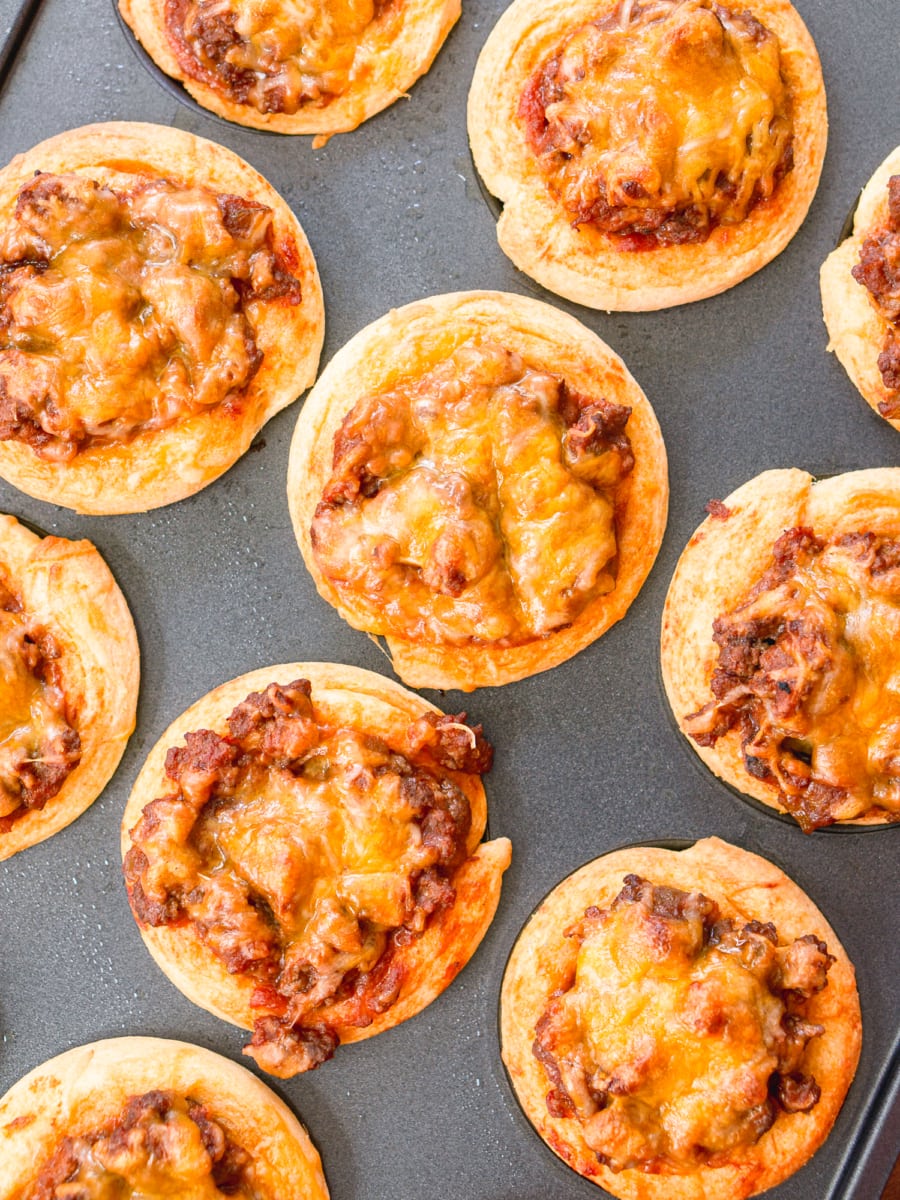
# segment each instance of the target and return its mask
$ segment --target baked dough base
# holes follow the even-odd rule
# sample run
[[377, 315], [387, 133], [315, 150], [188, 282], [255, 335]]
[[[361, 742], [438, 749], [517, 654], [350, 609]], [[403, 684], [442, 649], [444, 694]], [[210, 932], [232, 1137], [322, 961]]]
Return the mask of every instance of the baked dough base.
[[[809, 897], [780, 870], [762, 858], [715, 838], [706, 838], [681, 852], [641, 846], [619, 850], [590, 862], [563, 881], [544, 900], [521, 932], [507, 966], [501, 993], [500, 1024], [503, 1060], [521, 1107], [539, 1135], [568, 1165], [621, 1200], [741, 1200], [780, 1183], [803, 1164], [827, 1138], [855, 1072], [861, 1046], [861, 1022], [854, 970], [834, 932]], [[775, 922], [782, 944], [811, 932], [823, 939], [837, 960], [828, 974], [828, 986], [808, 1002], [808, 1020], [824, 1024], [827, 1032], [809, 1044], [803, 1066], [821, 1085], [822, 1097], [810, 1113], [780, 1114], [774, 1126], [754, 1145], [734, 1153], [734, 1162], [719, 1168], [700, 1168], [690, 1175], [648, 1174], [630, 1168], [617, 1174], [600, 1165], [585, 1141], [578, 1121], [551, 1117], [546, 1109], [547, 1076], [531, 1050], [535, 1025], [555, 990], [562, 986], [573, 951], [564, 931], [579, 921], [588, 905], [607, 906], [619, 892], [625, 875], [632, 872], [685, 891], [699, 891], [718, 902], [724, 916]]]
[[139, 684], [139, 649], [133, 622], [126, 602], [105, 562], [91, 543], [49, 536], [42, 539], [7, 515], [0, 515], [0, 573], [5, 574], [29, 617], [49, 630], [61, 652], [59, 661], [66, 695], [77, 716], [76, 727], [81, 739], [81, 759], [43, 809], [29, 811], [17, 819], [8, 832], [0, 834], [0, 861], [41, 841], [71, 823], [95, 801], [115, 771], [134, 726]]
[[125, 444], [87, 447], [66, 465], [41, 460], [27, 444], [13, 440], [0, 442], [0, 476], [28, 495], [84, 513], [103, 514], [139, 512], [181, 500], [209, 484], [242, 457], [260, 428], [314, 382], [324, 335], [324, 312], [320, 282], [311, 249], [296, 218], [277, 192], [250, 166], [224, 147], [174, 128], [139, 123], [113, 122], [82, 127], [56, 136], [17, 156], [0, 173], [0, 224], [8, 219], [21, 186], [37, 172], [76, 173], [115, 188], [130, 188], [137, 178], [165, 177], [188, 186], [201, 185], [218, 192], [236, 194], [269, 206], [273, 212], [274, 245], [293, 241], [299, 262], [294, 273], [302, 285], [302, 302], [295, 306], [260, 301], [252, 304], [256, 341], [265, 358], [235, 413], [220, 407], [181, 419], [163, 430], [142, 432]]
[[347, 91], [323, 107], [303, 106], [295, 113], [260, 113], [254, 106], [233, 102], [205, 83], [185, 74], [165, 35], [165, 0], [119, 0], [119, 11], [149, 55], [164, 72], [182, 83], [189, 94], [203, 107], [232, 122], [257, 129], [286, 134], [316, 134], [314, 149], [324, 145], [331, 135], [352, 130], [405, 95], [410, 87], [429, 69], [461, 11], [461, 0], [394, 0], [405, 9], [399, 30], [394, 27], [391, 10], [371, 25], [361, 41]]
[[[313, 707], [325, 722], [367, 730], [401, 746], [409, 723], [427, 712], [440, 711], [426, 701], [373, 672], [331, 663], [298, 663], [263, 668], [223, 684], [194, 704], [172, 723], [150, 753], [138, 777], [122, 818], [122, 857], [132, 846], [129, 830], [135, 827], [146, 804], [172, 790], [163, 770], [167, 749], [180, 743], [186, 732], [206, 728], [227, 733], [226, 718], [251, 692], [262, 691], [272, 682], [287, 684], [302, 677], [311, 681]], [[452, 879], [458, 897], [452, 907], [432, 917], [424, 933], [401, 952], [407, 974], [396, 1002], [364, 1028], [344, 1024], [340, 1002], [318, 1008], [316, 1016], [336, 1030], [342, 1044], [362, 1040], [392, 1027], [421, 1011], [447, 987], [472, 956], [489, 928], [499, 900], [502, 876], [510, 861], [511, 845], [506, 837], [480, 843], [488, 819], [484, 790], [477, 776], [451, 773], [467, 797], [472, 811], [467, 860]], [[190, 924], [152, 927], [139, 924], [140, 933], [150, 953], [167, 976], [191, 1001], [218, 1017], [249, 1030], [257, 1013], [248, 1002], [258, 983], [252, 977], [229, 974], [222, 961], [205, 946]]]
[[0, 1195], [10, 1199], [35, 1178], [64, 1137], [87, 1133], [119, 1118], [129, 1097], [157, 1089], [173, 1091], [207, 1106], [233, 1140], [252, 1156], [262, 1194], [267, 1198], [296, 1197], [305, 1200], [329, 1200], [319, 1156], [305, 1130], [287, 1106], [248, 1070], [210, 1051], [183, 1042], [147, 1037], [122, 1037], [80, 1046], [44, 1063], [20, 1080], [0, 1101]]
[[303, 406], [293, 438], [288, 470], [288, 497], [294, 529], [303, 557], [320, 593], [353, 627], [366, 629], [366, 617], [354, 614], [320, 570], [312, 551], [309, 526], [331, 472], [334, 437], [347, 413], [362, 396], [392, 388], [401, 378], [423, 374], [467, 340], [479, 336], [500, 342], [541, 368], [563, 376], [574, 390], [633, 408], [626, 428], [636, 463], [616, 493], [618, 566], [615, 590], [592, 600], [570, 626], [520, 645], [503, 647], [486, 644], [451, 646], [386, 636], [394, 670], [411, 687], [472, 689], [511, 682], [558, 665], [589, 645], [625, 614], [653, 565], [665, 529], [668, 499], [667, 463], [664, 444], [653, 409], [620, 358], [597, 336], [572, 317], [544, 303], [510, 293], [462, 292], [432, 297], [392, 311], [357, 334], [332, 359]]
[[787, 0], [752, 0], [751, 13], [780, 38], [784, 73], [794, 101], [794, 165], [768, 202], [757, 205], [739, 225], [719, 225], [704, 243], [666, 246], [639, 252], [620, 251], [614, 239], [588, 226], [574, 229], [567, 214], [549, 193], [516, 115], [521, 94], [534, 71], [553, 53], [567, 32], [613, 11], [619, 0], [515, 0], [496, 24], [478, 60], [468, 102], [468, 130], [475, 164], [487, 187], [505, 206], [496, 228], [500, 246], [517, 267], [552, 292], [592, 308], [621, 311], [646, 311], [703, 299], [730, 288], [766, 265], [784, 249], [804, 220], [818, 185], [827, 141], [827, 116], [824, 86], [816, 47], [798, 13]]
[[[817, 481], [799, 469], [770, 470], [745, 483], [722, 502], [731, 514], [725, 519], [710, 516], [698, 527], [678, 562], [665, 603], [662, 622], [661, 665], [664, 686], [677, 723], [704, 706], [711, 699], [710, 682], [720, 652], [712, 637], [713, 620], [733, 608], [770, 564], [774, 542], [786, 530], [799, 525], [811, 526], [816, 534], [826, 538], [863, 529], [900, 538], [900, 468], [881, 468], [852, 472]], [[781, 812], [774, 787], [751, 776], [744, 765], [740, 731], [734, 728], [708, 748], [687, 741], [716, 776], [740, 791]], [[887, 815], [873, 815], [840, 824], [885, 824]]]
[[[880, 415], [878, 404], [897, 398], [897, 392], [885, 387], [877, 361], [883, 347], [888, 323], [875, 307], [867, 289], [853, 278], [851, 270], [859, 261], [862, 244], [871, 232], [886, 223], [888, 215], [888, 179], [900, 172], [900, 147], [896, 147], [877, 169], [863, 190], [856, 209], [853, 232], [823, 263], [820, 273], [820, 283], [824, 318], [829, 337], [827, 349], [834, 352], [857, 389], [872, 409]], [[900, 418], [883, 418], [900, 431]]]

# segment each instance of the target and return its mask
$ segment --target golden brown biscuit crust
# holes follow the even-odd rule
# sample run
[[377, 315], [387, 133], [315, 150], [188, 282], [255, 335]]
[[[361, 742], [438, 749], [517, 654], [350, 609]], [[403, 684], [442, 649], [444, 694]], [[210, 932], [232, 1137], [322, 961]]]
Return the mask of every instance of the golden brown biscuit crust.
[[128, 1098], [158, 1089], [172, 1091], [209, 1107], [212, 1117], [221, 1124], [228, 1136], [251, 1155], [262, 1194], [267, 1200], [288, 1196], [327, 1200], [328, 1192], [317, 1151], [297, 1118], [275, 1094], [246, 1069], [210, 1051], [181, 1042], [147, 1037], [122, 1037], [80, 1046], [44, 1063], [17, 1082], [0, 1101], [0, 1194], [11, 1200], [20, 1196], [66, 1136], [84, 1135], [120, 1118]]
[[[861, 246], [868, 235], [887, 223], [888, 181], [894, 175], [900, 174], [900, 146], [890, 153], [865, 186], [857, 205], [852, 235], [827, 257], [819, 273], [824, 318], [829, 336], [828, 350], [833, 351], [863, 398], [880, 416], [879, 405], [897, 399], [897, 391], [886, 388], [877, 361], [883, 347], [888, 323], [875, 306], [865, 286], [854, 279], [850, 271], [859, 261]], [[900, 430], [900, 417], [883, 417], [896, 429]]]
[[[328, 663], [294, 663], [259, 669], [215, 688], [173, 722], [150, 753], [138, 777], [122, 818], [122, 857], [132, 846], [130, 834], [146, 804], [172, 789], [164, 773], [165, 754], [190, 731], [206, 729], [225, 733], [228, 714], [252, 692], [264, 690], [272, 682], [287, 684], [302, 677], [311, 681], [313, 706], [323, 723], [374, 733], [392, 745], [402, 745], [410, 722], [437, 708], [381, 675], [352, 667]], [[487, 817], [485, 794], [478, 776], [453, 773], [454, 780], [467, 796], [471, 811], [471, 827], [467, 843], [468, 857], [452, 878], [456, 903], [432, 917], [423, 934], [402, 950], [405, 979], [396, 1001], [366, 1027], [345, 1024], [340, 1001], [322, 1005], [316, 1012], [338, 1034], [341, 1044], [361, 1040], [392, 1027], [421, 1011], [451, 983], [475, 952], [490, 924], [499, 900], [502, 875], [510, 861], [511, 847], [507, 838], [481, 843]], [[172, 982], [195, 1003], [224, 1020], [250, 1030], [255, 1014], [249, 1001], [258, 983], [252, 977], [229, 974], [222, 961], [207, 948], [190, 925], [150, 927], [140, 924], [140, 933], [152, 956]]]
[[177, 501], [205, 487], [239, 459], [263, 424], [305, 390], [314, 379], [324, 334], [324, 310], [316, 265], [304, 233], [288, 206], [256, 171], [227, 149], [183, 131], [149, 124], [114, 122], [78, 128], [53, 137], [14, 159], [0, 173], [0, 223], [8, 219], [21, 186], [37, 172], [75, 173], [114, 187], [130, 188], [139, 179], [165, 178], [189, 186], [196, 185], [260, 202], [273, 210], [275, 244], [293, 243], [299, 263], [294, 273], [301, 283], [302, 302], [294, 307], [273, 302], [256, 302], [253, 317], [257, 345], [265, 359], [248, 386], [239, 408], [230, 413], [224, 406], [186, 418], [162, 430], [141, 432], [129, 443], [86, 448], [65, 466], [39, 459], [27, 444], [15, 441], [0, 442], [0, 475], [28, 495], [86, 513], [99, 514], [136, 512]]
[[[715, 838], [707, 838], [682, 851], [636, 846], [595, 859], [567, 878], [545, 898], [522, 931], [510, 957], [502, 986], [500, 1023], [503, 1061], [525, 1114], [548, 1146], [574, 1169], [622, 1200], [740, 1200], [776, 1185], [799, 1168], [826, 1139], [855, 1073], [861, 1042], [860, 1012], [853, 968], [835, 934], [811, 900], [782, 871], [764, 859]], [[837, 959], [828, 975], [828, 986], [809, 1002], [808, 1019], [825, 1026], [825, 1034], [809, 1043], [804, 1064], [823, 1088], [820, 1101], [810, 1113], [782, 1114], [756, 1144], [735, 1153], [732, 1164], [714, 1169], [700, 1168], [688, 1175], [654, 1175], [627, 1169], [617, 1174], [598, 1163], [575, 1120], [551, 1117], [546, 1107], [547, 1077], [531, 1050], [535, 1025], [554, 991], [562, 986], [572, 960], [572, 947], [564, 932], [579, 921], [588, 905], [607, 906], [619, 892], [624, 875], [634, 872], [653, 882], [703, 894], [719, 904], [724, 916], [775, 923], [781, 944], [813, 932]]]
[[502, 646], [487, 644], [452, 646], [409, 641], [390, 635], [386, 638], [395, 671], [409, 686], [469, 689], [506, 683], [551, 668], [578, 653], [624, 616], [652, 567], [665, 529], [668, 489], [665, 449], [653, 409], [619, 357], [599, 338], [573, 318], [544, 303], [507, 293], [465, 292], [432, 297], [391, 312], [356, 335], [331, 361], [302, 409], [292, 443], [288, 479], [288, 496], [296, 538], [320, 594], [356, 627], [364, 627], [345, 606], [319, 568], [311, 548], [310, 523], [331, 471], [333, 436], [359, 397], [391, 388], [398, 380], [423, 374], [468, 339], [479, 336], [499, 342], [539, 368], [562, 376], [572, 389], [633, 408], [626, 428], [636, 463], [616, 493], [618, 564], [615, 590], [592, 600], [570, 626], [520, 645]]
[[93, 803], [114, 773], [134, 726], [139, 684], [139, 650], [133, 622], [126, 602], [106, 564], [92, 543], [49, 536], [42, 539], [8, 515], [0, 515], [0, 573], [7, 578], [31, 620], [48, 630], [62, 653], [58, 663], [62, 673], [66, 698], [74, 711], [81, 744], [81, 760], [66, 778], [59, 792], [40, 810], [29, 811], [15, 820], [8, 832], [0, 834], [0, 860], [41, 841], [72, 822]]
[[[698, 527], [678, 562], [667, 597], [662, 620], [661, 667], [667, 696], [679, 726], [687, 715], [699, 711], [710, 698], [710, 681], [719, 655], [712, 635], [714, 618], [732, 610], [737, 599], [745, 595], [771, 562], [772, 546], [785, 529], [807, 525], [825, 539], [863, 530], [895, 537], [900, 533], [900, 468], [882, 468], [847, 473], [818, 481], [799, 469], [770, 470], [745, 483], [722, 502], [728, 515], [711, 515]], [[750, 775], [745, 766], [739, 731], [731, 730], [710, 747], [689, 744], [715, 774], [742, 792], [780, 811], [776, 788]], [[847, 824], [882, 824], [890, 818], [873, 813]]]
[[629, 311], [652, 310], [706, 298], [735, 285], [777, 257], [798, 230], [814, 197], [823, 161], [827, 136], [825, 94], [817, 51], [798, 13], [787, 0], [754, 0], [749, 11], [780, 39], [783, 57], [783, 71], [794, 103], [794, 165], [769, 201], [757, 205], [739, 225], [719, 225], [705, 242], [630, 252], [619, 250], [612, 238], [586, 226], [574, 229], [568, 216], [549, 195], [516, 113], [526, 83], [571, 29], [613, 13], [619, 0], [515, 0], [494, 28], [479, 58], [470, 92], [468, 110], [469, 135], [476, 166], [489, 190], [505, 204], [497, 229], [499, 244], [516, 266], [551, 291], [590, 308]]
[[148, 53], [162, 70], [180, 82], [199, 104], [230, 121], [257, 129], [286, 134], [316, 134], [315, 147], [323, 145], [331, 135], [352, 130], [405, 95], [410, 87], [428, 70], [461, 12], [461, 0], [419, 0], [413, 5], [403, 0], [386, 5], [361, 39], [347, 91], [323, 107], [304, 105], [295, 113], [260, 113], [253, 105], [236, 103], [209, 85], [186, 74], [166, 36], [165, 0], [119, 0], [120, 12]]

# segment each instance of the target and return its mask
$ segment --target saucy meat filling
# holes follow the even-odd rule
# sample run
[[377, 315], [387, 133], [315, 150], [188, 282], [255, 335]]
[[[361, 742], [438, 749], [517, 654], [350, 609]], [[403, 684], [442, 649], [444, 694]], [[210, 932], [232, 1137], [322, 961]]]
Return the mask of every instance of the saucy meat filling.
[[549, 188], [577, 226], [588, 225], [612, 236], [620, 250], [637, 250], [706, 240], [716, 225], [741, 222], [756, 204], [768, 200], [793, 164], [792, 101], [783, 77], [779, 39], [747, 11], [734, 11], [711, 0], [621, 0], [609, 15], [574, 30], [531, 78], [520, 100], [519, 113], [529, 146]]
[[333, 472], [315, 512], [311, 533], [315, 561], [356, 618], [373, 632], [435, 642], [516, 644], [539, 638], [572, 623], [593, 598], [614, 590], [616, 562], [616, 489], [634, 466], [626, 427], [630, 408], [576, 394], [557, 376], [527, 364], [519, 355], [493, 342], [467, 342], [422, 377], [399, 382], [392, 390], [364, 397], [347, 415], [334, 440]]
[[860, 253], [860, 261], [852, 269], [852, 276], [868, 289], [875, 307], [888, 325], [882, 350], [877, 361], [885, 388], [896, 391], [896, 395], [878, 404], [879, 410], [887, 418], [900, 418], [900, 174], [890, 178], [888, 185], [888, 219], [886, 224], [864, 240]]
[[577, 943], [574, 970], [567, 986], [553, 997], [537, 1024], [533, 1050], [551, 1083], [546, 1105], [551, 1116], [579, 1120], [587, 1143], [601, 1163], [616, 1171], [632, 1168], [650, 1172], [687, 1172], [697, 1165], [727, 1161], [737, 1148], [754, 1144], [782, 1112], [808, 1112], [819, 1100], [820, 1090], [814, 1079], [801, 1072], [807, 1042], [825, 1031], [804, 1019], [807, 999], [824, 988], [832, 959], [823, 943], [811, 934], [780, 946], [774, 924], [721, 918], [717, 904], [700, 893], [688, 893], [628, 874], [621, 891], [608, 909], [588, 908], [582, 920], [566, 934]]
[[300, 303], [300, 284], [290, 271], [296, 264], [296, 247], [289, 241], [274, 247], [271, 210], [253, 201], [161, 179], [142, 180], [130, 191], [117, 191], [82, 176], [39, 174], [20, 190], [12, 218], [0, 234], [0, 438], [24, 441], [43, 459], [66, 462], [87, 446], [126, 442], [142, 431], [163, 429], [182, 417], [225, 404], [237, 408], [262, 359], [254, 334], [254, 302]]
[[58, 793], [69, 774], [80, 762], [81, 742], [65, 692], [59, 664], [60, 650], [51, 635], [33, 624], [19, 599], [0, 576], [0, 835], [9, 831], [15, 821], [29, 811], [40, 810]]
[[186, 74], [210, 87], [237, 104], [250, 105], [261, 113], [296, 113], [303, 105], [321, 107], [345, 92], [354, 78], [355, 59], [362, 37], [391, 0], [261, 0], [251, 5], [228, 0], [165, 0], [166, 29], [172, 49]]
[[483, 773], [491, 767], [492, 749], [461, 717], [425, 716], [409, 725], [402, 753], [377, 737], [352, 728], [333, 728], [318, 722], [306, 680], [252, 694], [229, 716], [227, 736], [205, 730], [187, 734], [184, 747], [169, 749], [165, 771], [175, 790], [145, 806], [124, 864], [130, 899], [137, 920], [156, 927], [189, 921], [205, 945], [233, 973], [249, 976], [257, 983], [251, 1003], [258, 1012], [248, 1053], [267, 1071], [285, 1077], [313, 1068], [332, 1056], [340, 1038], [322, 1011], [339, 1004], [341, 1025], [365, 1026], [395, 1002], [405, 978], [402, 950], [424, 931], [431, 917], [454, 903], [453, 875], [466, 858], [471, 821], [469, 802], [450, 772]]
[[772, 565], [733, 612], [716, 619], [712, 630], [720, 655], [710, 684], [714, 700], [684, 720], [685, 732], [701, 745], [712, 745], [732, 728], [740, 732], [745, 766], [752, 776], [772, 784], [780, 804], [807, 830], [876, 812], [900, 818], [900, 541], [870, 532], [844, 534], [830, 540], [818, 538], [810, 528], [798, 527], [785, 532], [774, 544]]
[[263, 1200], [254, 1183], [254, 1170], [248, 1153], [229, 1138], [208, 1107], [166, 1091], [152, 1091], [129, 1099], [120, 1117], [110, 1126], [83, 1135], [65, 1137], [53, 1157], [42, 1166], [35, 1181], [12, 1200], [159, 1200], [175, 1196], [197, 1200], [226, 1196], [243, 1200]]

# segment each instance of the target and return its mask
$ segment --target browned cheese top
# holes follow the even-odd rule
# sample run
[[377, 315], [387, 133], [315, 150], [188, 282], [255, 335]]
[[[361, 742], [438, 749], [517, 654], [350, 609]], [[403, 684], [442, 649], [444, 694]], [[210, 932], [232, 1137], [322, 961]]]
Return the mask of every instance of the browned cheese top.
[[405, 978], [400, 950], [423, 932], [430, 917], [454, 902], [453, 875], [464, 860], [471, 819], [468, 799], [453, 778], [453, 771], [481, 772], [490, 768], [491, 748], [461, 718], [428, 716], [410, 724], [403, 747], [393, 747], [363, 730], [320, 725], [311, 701], [309, 682], [303, 680], [250, 695], [231, 715], [225, 737], [206, 730], [187, 734], [185, 747], [169, 750], [165, 771], [175, 790], [145, 806], [124, 865], [132, 906], [139, 921], [156, 926], [189, 921], [206, 946], [230, 972], [247, 975], [257, 984], [252, 1003], [259, 1013], [250, 1052], [264, 1068], [284, 1077], [314, 1067], [332, 1055], [339, 1038], [321, 1011], [331, 1002], [343, 1001], [341, 1022], [364, 1027], [395, 1001]]
[[575, 226], [587, 223], [616, 237], [620, 249], [638, 250], [666, 244], [703, 241], [717, 225], [741, 222], [755, 204], [769, 199], [792, 164], [791, 98], [782, 76], [779, 39], [745, 9], [732, 10], [711, 0], [620, 0], [611, 14], [568, 33], [557, 51], [532, 76], [522, 96], [518, 114], [551, 193], [559, 199]]
[[747, 771], [772, 785], [779, 801], [806, 830], [872, 813], [900, 819], [900, 541], [868, 532], [846, 534], [830, 540], [817, 538], [811, 529], [794, 528], [776, 541], [772, 565], [736, 609], [713, 623], [720, 658], [710, 684], [714, 700], [684, 721], [686, 732], [702, 745], [711, 745], [732, 728], [740, 731]]
[[289, 271], [286, 246], [273, 251], [271, 210], [252, 201], [162, 179], [139, 180], [131, 191], [118, 191], [81, 176], [41, 174], [21, 188], [12, 217], [0, 234], [0, 438], [24, 440], [44, 459], [66, 462], [87, 446], [126, 442], [142, 431], [166, 428], [183, 416], [209, 410], [223, 403], [237, 408], [262, 359], [254, 334], [254, 302], [278, 298], [291, 305], [300, 301], [300, 284]]
[[186, 74], [219, 92], [227, 100], [253, 107], [261, 113], [295, 113], [303, 106], [322, 107], [345, 92], [356, 76], [356, 60], [361, 40], [386, 4], [380, 0], [258, 0], [251, 4], [228, 0], [166, 0], [166, 28], [172, 50]]
[[737, 1149], [754, 1144], [782, 1112], [808, 1111], [819, 1101], [820, 1087], [800, 1070], [807, 1042], [824, 1029], [803, 1019], [807, 999], [824, 987], [833, 958], [812, 934], [781, 946], [774, 926], [753, 921], [741, 926], [730, 918], [720, 919], [718, 904], [699, 893], [687, 893], [630, 875], [609, 909], [588, 908], [582, 921], [566, 934], [577, 942], [574, 971], [565, 988], [553, 997], [536, 1027], [534, 1049], [551, 1085], [546, 1104], [552, 1116], [580, 1121], [586, 1142], [601, 1162], [616, 1172], [630, 1167], [652, 1172], [687, 1173], [699, 1165], [726, 1162]]
[[178, 1200], [214, 1200], [225, 1195], [240, 1200], [280, 1200], [267, 1194], [264, 1198], [254, 1185], [254, 1170], [248, 1153], [232, 1141], [208, 1107], [169, 1092], [155, 1091], [130, 1098], [118, 1120], [101, 1129], [64, 1138], [53, 1157], [42, 1166], [34, 1183], [12, 1196], [9, 1200], [161, 1200], [177, 1196]]
[[79, 763], [81, 743], [64, 689], [58, 662], [60, 651], [53, 638], [45, 631], [36, 627], [0, 574], [0, 837], [27, 811], [41, 809], [59, 791], [69, 773]]
[[859, 261], [852, 269], [853, 277], [868, 289], [875, 308], [887, 323], [883, 348], [877, 361], [885, 388], [898, 394], [878, 403], [883, 416], [890, 418], [900, 417], [900, 175], [890, 177], [888, 184], [888, 213], [886, 223], [865, 238], [861, 247]]
[[422, 375], [358, 401], [335, 436], [333, 469], [310, 529], [318, 568], [368, 630], [422, 642], [519, 644], [570, 625], [593, 599], [614, 589], [616, 568], [616, 489], [634, 464], [625, 428], [631, 409], [571, 392], [563, 380], [496, 343], [470, 341]]

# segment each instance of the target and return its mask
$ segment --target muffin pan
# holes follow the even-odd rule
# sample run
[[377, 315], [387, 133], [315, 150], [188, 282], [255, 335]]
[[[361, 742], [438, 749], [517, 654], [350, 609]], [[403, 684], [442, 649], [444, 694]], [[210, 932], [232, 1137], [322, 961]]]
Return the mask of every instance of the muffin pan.
[[[719, 297], [666, 312], [607, 316], [555, 299], [518, 273], [503, 256], [467, 150], [464, 105], [477, 54], [503, 6], [502, 0], [470, 0], [432, 68], [403, 101], [315, 152], [308, 138], [259, 136], [184, 105], [140, 68], [108, 0], [45, 0], [0, 97], [0, 157], [3, 161], [66, 127], [112, 119], [158, 121], [218, 140], [258, 167], [296, 210], [317, 256], [327, 303], [324, 363], [358, 330], [396, 305], [456, 289], [491, 288], [537, 296], [575, 315], [618, 351], [656, 409], [669, 455], [672, 508], [658, 563], [625, 619], [594, 645], [547, 674], [472, 695], [424, 693], [445, 709], [483, 722], [496, 747], [496, 767], [486, 779], [493, 837], [510, 836], [514, 852], [496, 919], [476, 956], [446, 993], [415, 1019], [276, 1089], [307, 1125], [320, 1151], [334, 1200], [405, 1200], [434, 1193], [448, 1200], [584, 1200], [604, 1194], [553, 1158], [522, 1116], [505, 1079], [497, 1043], [497, 1001], [504, 964], [520, 927], [544, 893], [583, 862], [625, 843], [718, 836], [778, 863], [823, 910], [856, 966], [863, 1013], [863, 1053], [855, 1083], [829, 1140], [806, 1167], [770, 1195], [777, 1200], [875, 1200], [893, 1162], [899, 1133], [900, 1008], [894, 947], [900, 900], [897, 828], [804, 835], [793, 825], [743, 802], [707, 772], [673, 726], [658, 675], [659, 623], [671, 572], [705, 505], [767, 467], [794, 465], [821, 474], [898, 463], [898, 434], [865, 406], [826, 347], [817, 278], [860, 184], [896, 142], [896, 12], [891, 0], [875, 0], [848, 15], [828, 0], [796, 0], [820, 51], [831, 113], [830, 143], [819, 192], [803, 228], [780, 257], [754, 277]], [[196, 1008], [171, 986], [146, 953], [128, 909], [119, 861], [118, 826], [128, 793], [147, 752], [172, 718], [216, 684], [269, 662], [331, 660], [391, 673], [379, 646], [348, 627], [318, 596], [295, 547], [285, 493], [289, 444], [299, 408], [293, 405], [268, 423], [247, 455], [218, 482], [193, 498], [145, 515], [88, 519], [26, 497], [0, 481], [0, 508], [54, 534], [90, 538], [108, 561], [134, 613], [144, 656], [137, 728], [114, 780], [90, 810], [68, 829], [0, 866], [3, 953], [0, 959], [0, 1092], [49, 1056], [94, 1039], [139, 1033], [188, 1040], [238, 1059], [243, 1035]], [[12, 24], [18, 4], [0, 0], [0, 38]]]

